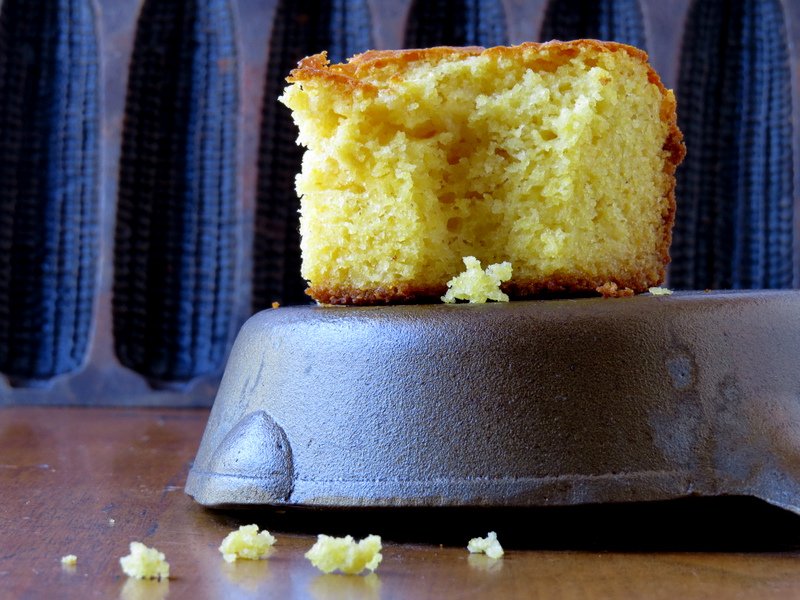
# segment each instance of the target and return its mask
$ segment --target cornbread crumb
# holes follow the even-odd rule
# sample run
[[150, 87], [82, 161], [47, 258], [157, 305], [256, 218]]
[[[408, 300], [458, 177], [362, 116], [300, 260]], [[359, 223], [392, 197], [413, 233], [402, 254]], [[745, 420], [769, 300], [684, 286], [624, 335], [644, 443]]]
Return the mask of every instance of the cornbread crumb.
[[343, 538], [339, 538], [320, 534], [317, 541], [305, 555], [312, 565], [325, 573], [329, 573], [338, 570], [346, 574], [357, 574], [366, 569], [374, 572], [382, 560], [381, 550], [382, 546], [380, 536], [370, 535], [358, 542], [349, 535]]
[[651, 295], [656, 296], [661, 296], [670, 295], [673, 293], [670, 289], [663, 287], [651, 287], [647, 289]]
[[614, 282], [607, 282], [604, 284], [596, 288], [597, 293], [606, 298], [613, 297], [628, 297], [634, 295], [634, 290], [626, 287], [621, 288]]
[[165, 555], [154, 548], [150, 548], [140, 542], [135, 541], [130, 543], [130, 554], [120, 558], [120, 564], [124, 573], [130, 577], [138, 579], [160, 579], [169, 577], [169, 564], [165, 559]]
[[488, 299], [500, 302], [509, 302], [509, 297], [500, 290], [500, 284], [512, 278], [512, 265], [508, 262], [489, 265], [485, 271], [481, 268], [481, 262], [473, 256], [467, 256], [462, 259], [467, 270], [447, 282], [448, 290], [441, 300], [446, 303], [454, 303], [457, 299], [467, 300], [471, 303], [486, 303]]
[[504, 555], [504, 551], [498, 540], [495, 531], [488, 532], [487, 538], [474, 538], [470, 540], [467, 547], [470, 553], [483, 553], [493, 559], [499, 559]]
[[225, 561], [230, 563], [234, 562], [239, 558], [254, 560], [266, 558], [270, 549], [276, 543], [276, 538], [265, 530], [259, 532], [256, 524], [242, 526], [237, 530], [230, 532], [224, 539], [219, 548]]
[[75, 566], [77, 563], [77, 556], [73, 554], [62, 556], [61, 560], [61, 564], [65, 566]]
[[271, 303], [271, 308], [276, 309], [280, 307], [280, 303], [276, 301], [275, 301]]

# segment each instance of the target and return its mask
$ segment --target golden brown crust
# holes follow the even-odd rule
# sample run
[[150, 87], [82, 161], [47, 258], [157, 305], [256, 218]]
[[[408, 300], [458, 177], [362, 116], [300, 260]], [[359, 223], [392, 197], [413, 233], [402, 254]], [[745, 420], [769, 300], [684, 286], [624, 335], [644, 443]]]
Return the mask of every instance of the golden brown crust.
[[446, 291], [446, 285], [436, 286], [421, 286], [409, 284], [380, 287], [372, 289], [349, 288], [340, 286], [333, 286], [327, 287], [323, 285], [310, 286], [305, 293], [321, 304], [340, 305], [361, 305], [400, 304], [421, 303], [439, 301]]
[[[584, 48], [602, 52], [625, 52], [643, 63], [648, 64], [648, 54], [642, 50], [625, 44], [587, 39], [567, 41], [527, 42], [514, 46], [501, 46], [485, 48], [475, 46], [461, 47], [442, 46], [422, 49], [388, 50], [370, 50], [352, 57], [347, 63], [329, 64], [326, 51], [302, 59], [286, 79], [288, 83], [305, 82], [315, 80], [328, 82], [352, 88], [376, 89], [376, 87], [363, 79], [380, 70], [390, 66], [399, 73], [412, 64], [420, 62], [434, 62], [445, 58], [454, 60], [470, 56], [487, 55], [527, 61], [532, 67], [546, 68], [546, 64], [558, 65], [575, 56]], [[649, 80], [661, 89], [662, 93], [666, 91], [658, 75], [649, 66]]]
[[[665, 89], [656, 73], [658, 87], [662, 90], [663, 98], [660, 118], [667, 123], [668, 129], [667, 136], [662, 148], [668, 155], [664, 165], [664, 172], [669, 176], [669, 184], [666, 194], [666, 205], [662, 215], [662, 219], [664, 230], [664, 236], [661, 247], [657, 251], [664, 268], [670, 263], [669, 249], [672, 241], [672, 232], [676, 211], [676, 201], [675, 194], [676, 182], [675, 173], [679, 164], [683, 161], [686, 154], [686, 147], [683, 140], [683, 135], [677, 125], [676, 101], [673, 94]], [[658, 285], [663, 282], [663, 273], [660, 280], [652, 285]]]
[[[665, 272], [663, 266], [648, 272], [627, 273], [620, 276], [579, 277], [557, 274], [544, 279], [514, 279], [503, 284], [501, 289], [512, 298], [519, 299], [536, 297], [574, 295], [593, 295], [598, 294], [604, 297], [624, 297], [648, 291], [648, 288], [663, 283]], [[369, 305], [438, 302], [447, 290], [446, 284], [429, 286], [403, 284], [369, 289], [361, 289], [338, 286], [315, 285], [308, 288], [305, 293], [321, 304], [344, 305]]]
[[[650, 287], [663, 283], [666, 267], [670, 261], [669, 251], [676, 209], [675, 192], [675, 171], [687, 153], [682, 134], [677, 125], [675, 98], [649, 64], [647, 54], [640, 49], [620, 43], [591, 40], [528, 42], [512, 47], [500, 46], [486, 49], [478, 47], [437, 47], [424, 49], [368, 51], [353, 57], [347, 63], [330, 65], [325, 52], [303, 59], [286, 80], [291, 83], [324, 82], [367, 93], [377, 93], [378, 88], [364, 78], [389, 66], [399, 73], [413, 63], [486, 54], [526, 60], [534, 68], [551, 68], [578, 54], [583, 48], [604, 52], [625, 52], [645, 65], [648, 70], [648, 80], [660, 90], [662, 97], [660, 117], [668, 129], [663, 148], [667, 155], [663, 169], [669, 178], [662, 217], [664, 235], [656, 251], [657, 263], [650, 271], [607, 277], [588, 278], [569, 276], [556, 276], [543, 280], [513, 280], [503, 285], [504, 291], [515, 298], [552, 294], [575, 294], [598, 293], [604, 296], [621, 296], [644, 292]], [[367, 289], [354, 289], [320, 283], [310, 287], [306, 293], [322, 304], [397, 304], [438, 300], [446, 291], [446, 286], [423, 286], [408, 284]]]

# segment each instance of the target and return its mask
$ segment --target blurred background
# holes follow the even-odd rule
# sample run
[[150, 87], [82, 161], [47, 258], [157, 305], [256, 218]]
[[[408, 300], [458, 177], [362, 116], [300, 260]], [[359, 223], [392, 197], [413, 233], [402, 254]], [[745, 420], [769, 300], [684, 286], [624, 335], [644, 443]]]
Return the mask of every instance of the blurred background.
[[210, 405], [237, 329], [248, 316], [277, 302], [284, 305], [309, 303], [299, 273], [298, 201], [293, 186], [302, 153], [287, 109], [275, 101], [298, 59], [325, 49], [335, 63], [363, 50], [443, 45], [492, 45], [587, 37], [624, 42], [646, 49], [667, 86], [675, 89], [689, 156], [678, 171], [677, 214], [668, 284], [673, 289], [765, 289], [798, 287], [798, 137], [800, 2], [787, 0], [123, 0], [0, 0], [0, 404]]

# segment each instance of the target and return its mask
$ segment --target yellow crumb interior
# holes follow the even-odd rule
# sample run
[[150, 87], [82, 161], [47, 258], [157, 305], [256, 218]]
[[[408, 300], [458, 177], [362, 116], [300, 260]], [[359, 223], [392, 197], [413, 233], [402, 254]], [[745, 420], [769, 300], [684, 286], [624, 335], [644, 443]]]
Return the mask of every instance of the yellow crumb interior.
[[470, 540], [467, 547], [470, 553], [484, 553], [491, 558], [496, 559], [500, 558], [504, 555], [504, 551], [497, 538], [496, 532], [488, 532], [487, 538], [474, 538]]
[[165, 579], [169, 577], [169, 564], [165, 559], [165, 555], [154, 548], [150, 548], [140, 542], [135, 541], [130, 543], [130, 554], [120, 558], [120, 564], [123, 571], [127, 576], [139, 579]]
[[231, 563], [240, 558], [252, 560], [257, 560], [267, 557], [270, 549], [275, 543], [276, 539], [266, 530], [259, 532], [257, 524], [241, 526], [238, 530], [230, 532], [223, 540], [219, 548], [225, 561]]
[[73, 554], [69, 554], [61, 557], [61, 564], [65, 566], [75, 566], [77, 563], [77, 556]]
[[659, 118], [664, 95], [648, 78], [647, 65], [623, 51], [596, 52], [582, 49], [573, 56], [541, 55], [532, 49], [518, 61], [498, 53], [412, 62], [398, 72], [397, 66], [370, 69], [363, 79], [379, 91], [345, 90], [323, 77], [291, 84], [282, 97], [299, 127], [299, 143], [307, 147], [296, 188], [301, 196], [302, 274], [314, 286], [352, 287], [362, 289], [409, 284], [439, 288], [461, 270], [461, 257], [470, 255], [486, 264], [512, 262], [515, 281], [543, 281], [564, 276], [596, 279], [615, 274], [644, 273], [656, 284], [663, 266], [659, 252], [664, 240], [670, 176], [664, 172], [668, 125]]
[[332, 537], [320, 533], [317, 541], [305, 555], [312, 565], [325, 573], [330, 573], [337, 570], [347, 574], [358, 574], [364, 570], [375, 571], [382, 559], [381, 551], [382, 547], [380, 536], [371, 535], [357, 542], [351, 536], [341, 537]]
[[447, 282], [448, 290], [441, 300], [446, 303], [453, 303], [457, 300], [466, 300], [472, 303], [484, 303], [490, 300], [501, 302], [509, 302], [509, 297], [501, 291], [500, 285], [512, 277], [512, 265], [507, 262], [491, 265], [484, 271], [479, 260], [471, 256], [462, 258], [466, 268], [464, 272]]

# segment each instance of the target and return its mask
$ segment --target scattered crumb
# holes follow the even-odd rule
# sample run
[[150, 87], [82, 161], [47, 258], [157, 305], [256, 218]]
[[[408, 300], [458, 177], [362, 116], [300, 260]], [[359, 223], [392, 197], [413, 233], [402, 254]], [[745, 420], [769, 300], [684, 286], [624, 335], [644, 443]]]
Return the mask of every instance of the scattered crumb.
[[280, 307], [280, 303], [276, 301], [275, 301], [271, 303], [271, 307], [274, 309], [276, 309]]
[[332, 537], [320, 534], [317, 541], [305, 555], [312, 565], [325, 573], [329, 573], [338, 570], [346, 574], [357, 574], [366, 569], [373, 571], [377, 568], [382, 559], [381, 551], [382, 547], [380, 536], [370, 535], [357, 543], [350, 535], [343, 538]]
[[276, 538], [264, 529], [259, 533], [257, 524], [242, 526], [237, 530], [230, 532], [224, 539], [219, 547], [225, 561], [230, 563], [234, 562], [239, 558], [254, 560], [266, 558], [270, 549], [276, 543]]
[[149, 548], [141, 542], [135, 541], [130, 543], [130, 554], [120, 558], [120, 564], [124, 573], [130, 577], [141, 579], [160, 579], [169, 577], [169, 564], [165, 559], [165, 555], [154, 548]]
[[77, 556], [73, 554], [62, 556], [61, 561], [62, 566], [75, 566], [77, 563]]
[[114, 526], [116, 522], [116, 520], [112, 518], [111, 517], [108, 521], [108, 522], [110, 526]]
[[499, 559], [504, 555], [504, 551], [498, 540], [495, 532], [492, 531], [488, 533], [487, 538], [474, 538], [470, 540], [467, 547], [470, 553], [484, 553], [489, 557], [493, 559]]
[[651, 295], [655, 296], [659, 296], [672, 295], [672, 290], [664, 287], [651, 287], [647, 289]]
[[448, 290], [441, 300], [446, 303], [453, 303], [457, 300], [467, 300], [471, 303], [485, 303], [488, 299], [500, 302], [509, 302], [509, 297], [500, 290], [500, 284], [512, 278], [512, 265], [508, 262], [489, 265], [484, 272], [479, 260], [472, 256], [467, 256], [462, 259], [467, 270], [447, 282]]
[[634, 291], [630, 288], [619, 288], [617, 284], [613, 282], [607, 282], [596, 288], [596, 292], [606, 298], [615, 297], [629, 297], [634, 295]]

